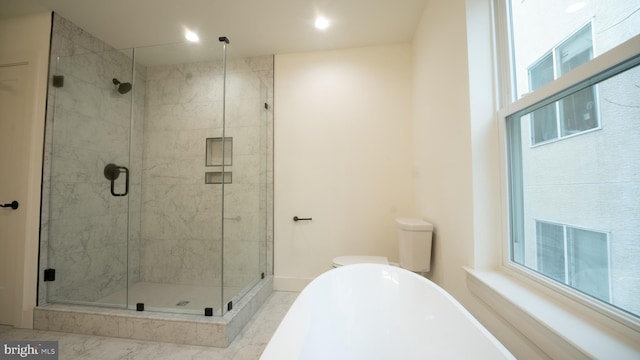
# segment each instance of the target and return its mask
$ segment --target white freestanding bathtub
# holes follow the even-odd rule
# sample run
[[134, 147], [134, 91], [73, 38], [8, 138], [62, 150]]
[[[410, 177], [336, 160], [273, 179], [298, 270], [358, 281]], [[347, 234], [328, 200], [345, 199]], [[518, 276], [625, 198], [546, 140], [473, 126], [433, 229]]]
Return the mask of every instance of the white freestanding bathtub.
[[412, 272], [393, 266], [377, 264], [358, 264], [333, 269], [316, 278], [303, 290], [286, 315], [262, 354], [262, 360], [311, 359], [484, 359], [515, 359], [505, 347], [499, 342], [465, 309], [451, 296], [432, 282]]

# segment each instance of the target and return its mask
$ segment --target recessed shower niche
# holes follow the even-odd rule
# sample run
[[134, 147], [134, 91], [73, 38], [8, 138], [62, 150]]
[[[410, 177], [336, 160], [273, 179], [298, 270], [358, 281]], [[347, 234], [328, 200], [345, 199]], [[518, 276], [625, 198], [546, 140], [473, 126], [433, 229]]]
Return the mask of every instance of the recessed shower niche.
[[232, 166], [233, 148], [233, 137], [226, 137], [224, 138], [220, 137], [218, 138], [206, 138], [206, 166]]
[[[41, 224], [39, 297], [33, 326], [40, 329], [75, 332], [85, 329], [94, 334], [218, 346], [226, 346], [243, 327], [238, 323], [221, 331], [217, 325], [249, 320], [246, 311], [255, 311], [271, 290], [272, 277], [273, 181], [273, 117], [264, 104], [273, 102], [273, 56], [242, 58], [233, 56], [233, 43], [214, 41], [191, 44], [184, 43], [116, 50], [54, 13], [50, 76], [64, 76], [64, 84], [50, 84], [47, 114]], [[233, 182], [222, 181], [214, 185], [203, 183], [203, 173], [219, 171], [221, 180], [230, 172], [233, 165]], [[167, 334], [158, 321], [195, 323], [195, 326]], [[43, 274], [48, 268], [56, 273], [55, 279], [47, 282]], [[214, 339], [197, 331], [222, 334], [225, 339]], [[143, 328], [148, 334], [132, 335], [130, 330]], [[68, 321], [58, 321], [60, 316], [71, 316]]]
[[232, 167], [233, 147], [233, 137], [220, 137], [218, 138], [206, 138], [206, 166], [211, 167], [215, 167], [217, 171], [207, 171], [205, 174], [205, 184], [232, 184], [232, 171], [224, 171], [224, 166]]

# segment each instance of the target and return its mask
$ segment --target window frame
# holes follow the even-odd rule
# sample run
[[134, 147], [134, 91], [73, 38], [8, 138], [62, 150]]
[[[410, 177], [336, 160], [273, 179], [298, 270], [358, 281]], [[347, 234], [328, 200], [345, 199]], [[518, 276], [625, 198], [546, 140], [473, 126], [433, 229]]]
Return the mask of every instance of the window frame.
[[493, 0], [495, 41], [496, 91], [496, 101], [499, 142], [501, 193], [501, 229], [500, 246], [502, 253], [500, 266], [501, 270], [526, 283], [531, 282], [551, 291], [552, 296], [562, 302], [575, 302], [585, 306], [589, 311], [614, 321], [635, 332], [640, 332], [640, 319], [624, 311], [585, 295], [574, 289], [556, 282], [511, 260], [513, 250], [511, 239], [512, 218], [510, 205], [511, 200], [508, 145], [507, 122], [510, 117], [524, 114], [563, 98], [568, 93], [589, 87], [607, 79], [623, 71], [621, 68], [629, 69], [640, 64], [640, 35], [636, 35], [608, 51], [597, 55], [590, 61], [581, 65], [570, 72], [542, 86], [536, 90], [518, 97], [515, 76], [515, 59], [512, 51], [513, 41], [510, 31], [511, 21], [508, 0]]
[[[595, 44], [594, 19], [592, 18], [579, 27], [547, 51], [526, 68], [528, 77], [528, 94], [536, 90], [532, 89], [531, 70], [542, 63], [549, 55], [552, 63], [553, 81], [564, 75], [560, 73], [559, 49], [563, 46], [576, 35], [588, 27], [591, 34], [591, 44], [592, 60], [597, 57]], [[596, 119], [596, 127], [566, 135], [562, 135], [562, 123], [564, 119], [561, 108], [561, 103], [558, 102], [554, 105], [555, 113], [556, 137], [548, 140], [534, 141], [534, 118], [530, 119], [530, 147], [532, 148], [549, 144], [576, 136], [583, 135], [595, 131], [602, 130], [601, 121], [600, 107], [597, 106], [599, 98], [599, 92], [596, 85], [593, 90], [593, 94], [594, 102], [596, 107], [594, 111]]]

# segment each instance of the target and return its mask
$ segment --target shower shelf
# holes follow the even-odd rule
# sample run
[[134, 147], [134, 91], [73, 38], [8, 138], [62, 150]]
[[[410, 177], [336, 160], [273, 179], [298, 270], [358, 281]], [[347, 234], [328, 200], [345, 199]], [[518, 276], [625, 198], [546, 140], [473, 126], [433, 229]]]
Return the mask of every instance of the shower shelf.
[[224, 180], [224, 184], [231, 184], [232, 182], [232, 172], [206, 172], [205, 175], [205, 184], [222, 184]]

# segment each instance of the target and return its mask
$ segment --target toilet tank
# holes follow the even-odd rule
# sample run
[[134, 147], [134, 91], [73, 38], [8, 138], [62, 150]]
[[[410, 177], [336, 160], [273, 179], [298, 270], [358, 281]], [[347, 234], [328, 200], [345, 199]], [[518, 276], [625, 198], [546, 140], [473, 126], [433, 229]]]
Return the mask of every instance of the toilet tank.
[[433, 225], [421, 219], [413, 218], [397, 218], [396, 221], [398, 231], [400, 266], [405, 269], [416, 272], [429, 272], [430, 270], [432, 241]]

